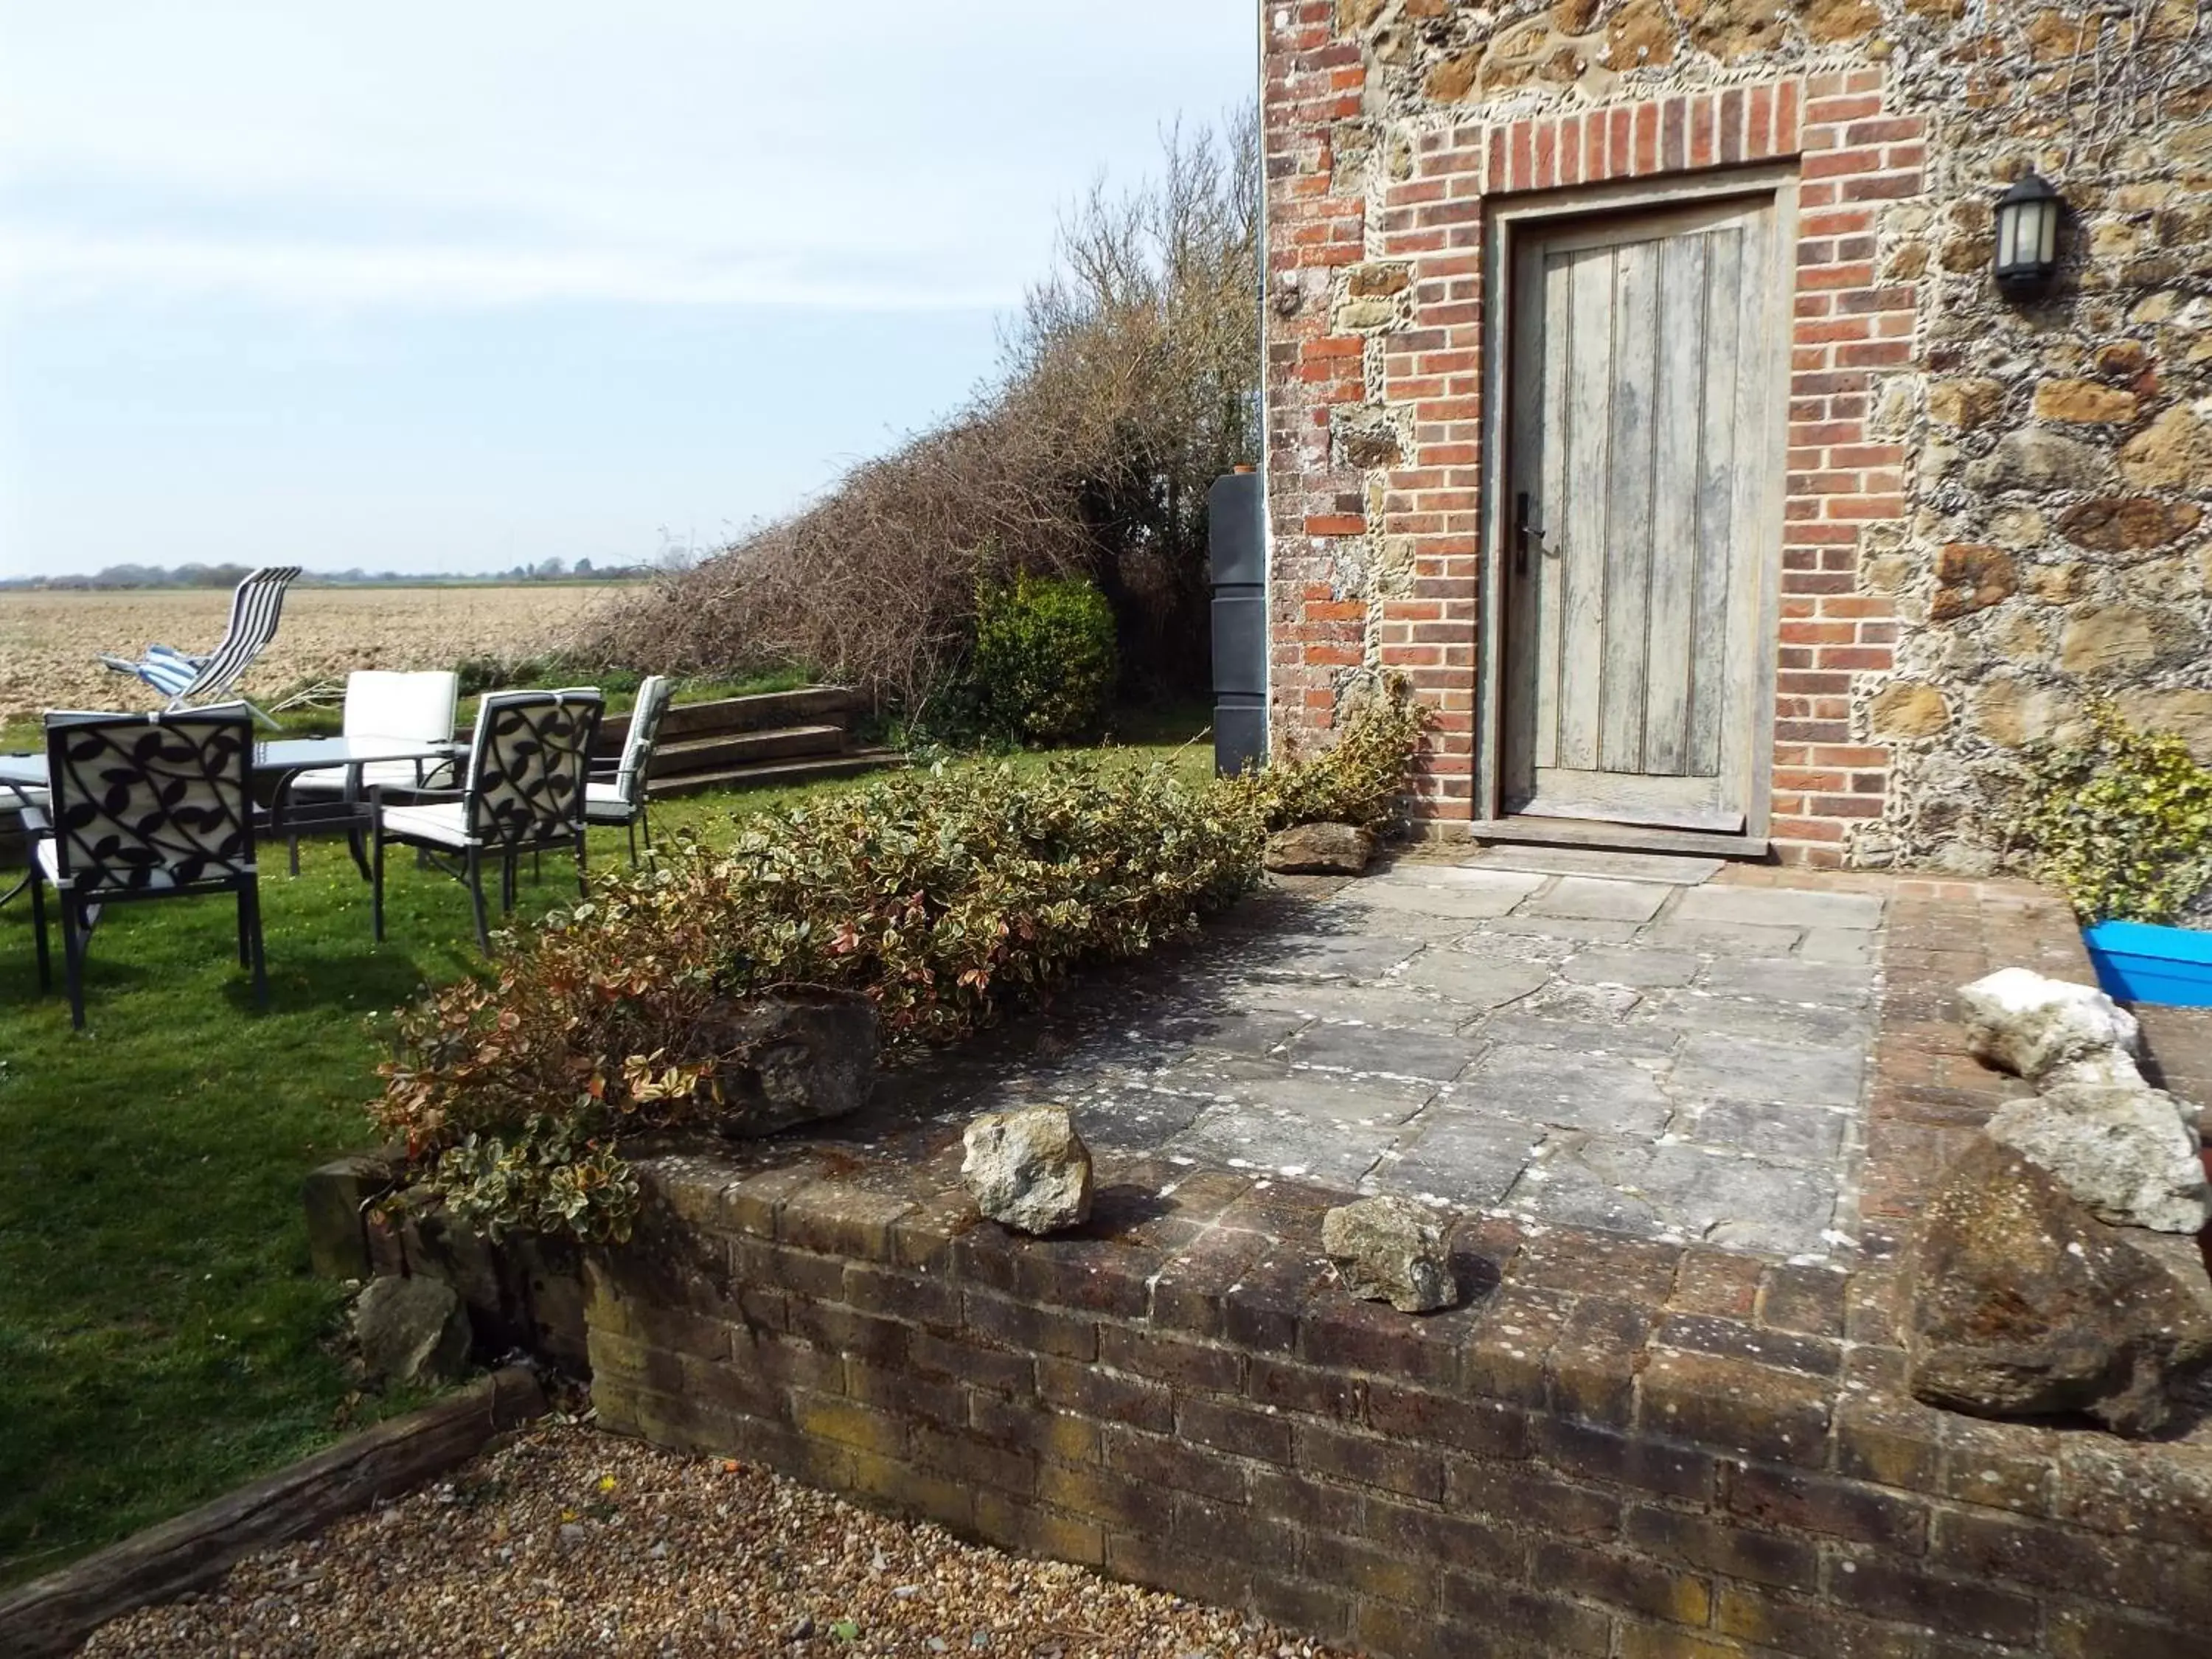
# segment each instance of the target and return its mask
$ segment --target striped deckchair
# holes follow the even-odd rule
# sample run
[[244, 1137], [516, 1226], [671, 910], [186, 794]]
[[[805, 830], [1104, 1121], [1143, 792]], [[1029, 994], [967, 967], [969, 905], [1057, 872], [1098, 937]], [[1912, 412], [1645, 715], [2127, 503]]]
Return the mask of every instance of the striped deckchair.
[[[204, 701], [229, 690], [275, 636], [286, 588], [302, 574], [300, 567], [276, 567], [254, 570], [235, 589], [228, 625], [222, 641], [209, 654], [192, 656], [159, 643], [149, 645], [143, 658], [135, 662], [104, 654], [97, 659], [112, 670], [136, 677], [168, 699], [167, 712], [173, 713], [196, 701]], [[273, 729], [277, 723], [249, 702], [252, 714]]]

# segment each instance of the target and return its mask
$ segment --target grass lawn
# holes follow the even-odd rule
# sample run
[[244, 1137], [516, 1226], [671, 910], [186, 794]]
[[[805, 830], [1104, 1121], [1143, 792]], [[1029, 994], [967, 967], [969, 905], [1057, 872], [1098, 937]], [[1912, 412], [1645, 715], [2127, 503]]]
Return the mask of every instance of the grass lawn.
[[[31, 1577], [294, 1459], [368, 1417], [413, 1401], [356, 1400], [327, 1344], [343, 1322], [340, 1291], [309, 1276], [298, 1187], [307, 1169], [363, 1144], [380, 1045], [368, 1018], [478, 965], [465, 889], [397, 852], [387, 866], [387, 942], [372, 945], [368, 895], [338, 839], [306, 842], [297, 879], [265, 856], [263, 896], [271, 1006], [258, 1015], [235, 957], [232, 907], [218, 898], [112, 908], [102, 920], [89, 951], [87, 1033], [73, 1034], [60, 989], [38, 994], [27, 900], [0, 908], [0, 1587]], [[665, 802], [655, 812], [656, 836], [689, 823], [708, 837], [726, 832], [732, 813], [854, 786], [845, 782]], [[1209, 769], [1210, 750], [1182, 740], [1205, 721], [1203, 714], [1130, 721], [1128, 760], [1170, 759], [1195, 779]], [[559, 903], [574, 891], [549, 859], [543, 885], [524, 884], [518, 915]], [[603, 867], [623, 858], [619, 832], [594, 831], [591, 857]]]

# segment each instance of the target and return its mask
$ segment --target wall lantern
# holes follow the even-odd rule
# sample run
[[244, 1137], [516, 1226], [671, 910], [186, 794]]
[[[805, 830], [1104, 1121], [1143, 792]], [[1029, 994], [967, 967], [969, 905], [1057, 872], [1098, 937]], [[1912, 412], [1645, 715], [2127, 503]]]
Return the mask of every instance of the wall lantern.
[[2054, 186], [2032, 170], [2004, 192], [1996, 206], [1993, 276], [1999, 290], [2008, 298], [2030, 297], [2042, 291], [2057, 271], [2058, 226], [2065, 204]]

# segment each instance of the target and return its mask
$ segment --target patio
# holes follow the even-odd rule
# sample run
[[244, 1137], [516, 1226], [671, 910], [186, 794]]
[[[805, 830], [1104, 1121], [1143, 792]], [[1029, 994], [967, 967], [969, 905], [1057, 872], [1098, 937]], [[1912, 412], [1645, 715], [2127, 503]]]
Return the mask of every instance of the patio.
[[1878, 893], [1728, 885], [1717, 860], [1500, 849], [1475, 854], [1411, 856], [1359, 881], [1292, 880], [1206, 938], [1170, 970], [1124, 975], [1073, 1000], [1036, 1035], [1013, 1033], [980, 1063], [972, 1054], [891, 1084], [888, 1092], [963, 1121], [973, 1111], [1031, 1097], [1066, 1101], [1094, 1147], [1423, 1200], [1545, 1223], [1796, 1256], [1820, 1255], [1851, 1238], [1884, 901]]

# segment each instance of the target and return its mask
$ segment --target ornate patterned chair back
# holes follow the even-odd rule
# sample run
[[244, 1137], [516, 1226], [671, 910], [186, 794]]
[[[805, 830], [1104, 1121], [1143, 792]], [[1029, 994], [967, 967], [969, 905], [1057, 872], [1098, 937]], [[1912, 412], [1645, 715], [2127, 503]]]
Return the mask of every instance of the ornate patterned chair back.
[[62, 884], [80, 893], [179, 888], [230, 882], [255, 874], [251, 777], [253, 753], [252, 715], [242, 703], [168, 714], [48, 714], [46, 732], [54, 853]]
[[588, 766], [605, 705], [601, 695], [594, 690], [488, 693], [482, 701], [471, 746], [465, 790], [470, 836], [487, 846], [513, 849], [573, 840], [582, 822]]
[[631, 715], [616, 779], [617, 791], [625, 801], [635, 802], [641, 797], [656, 744], [659, 727], [672, 699], [673, 681], [667, 676], [652, 675], [641, 682]]

